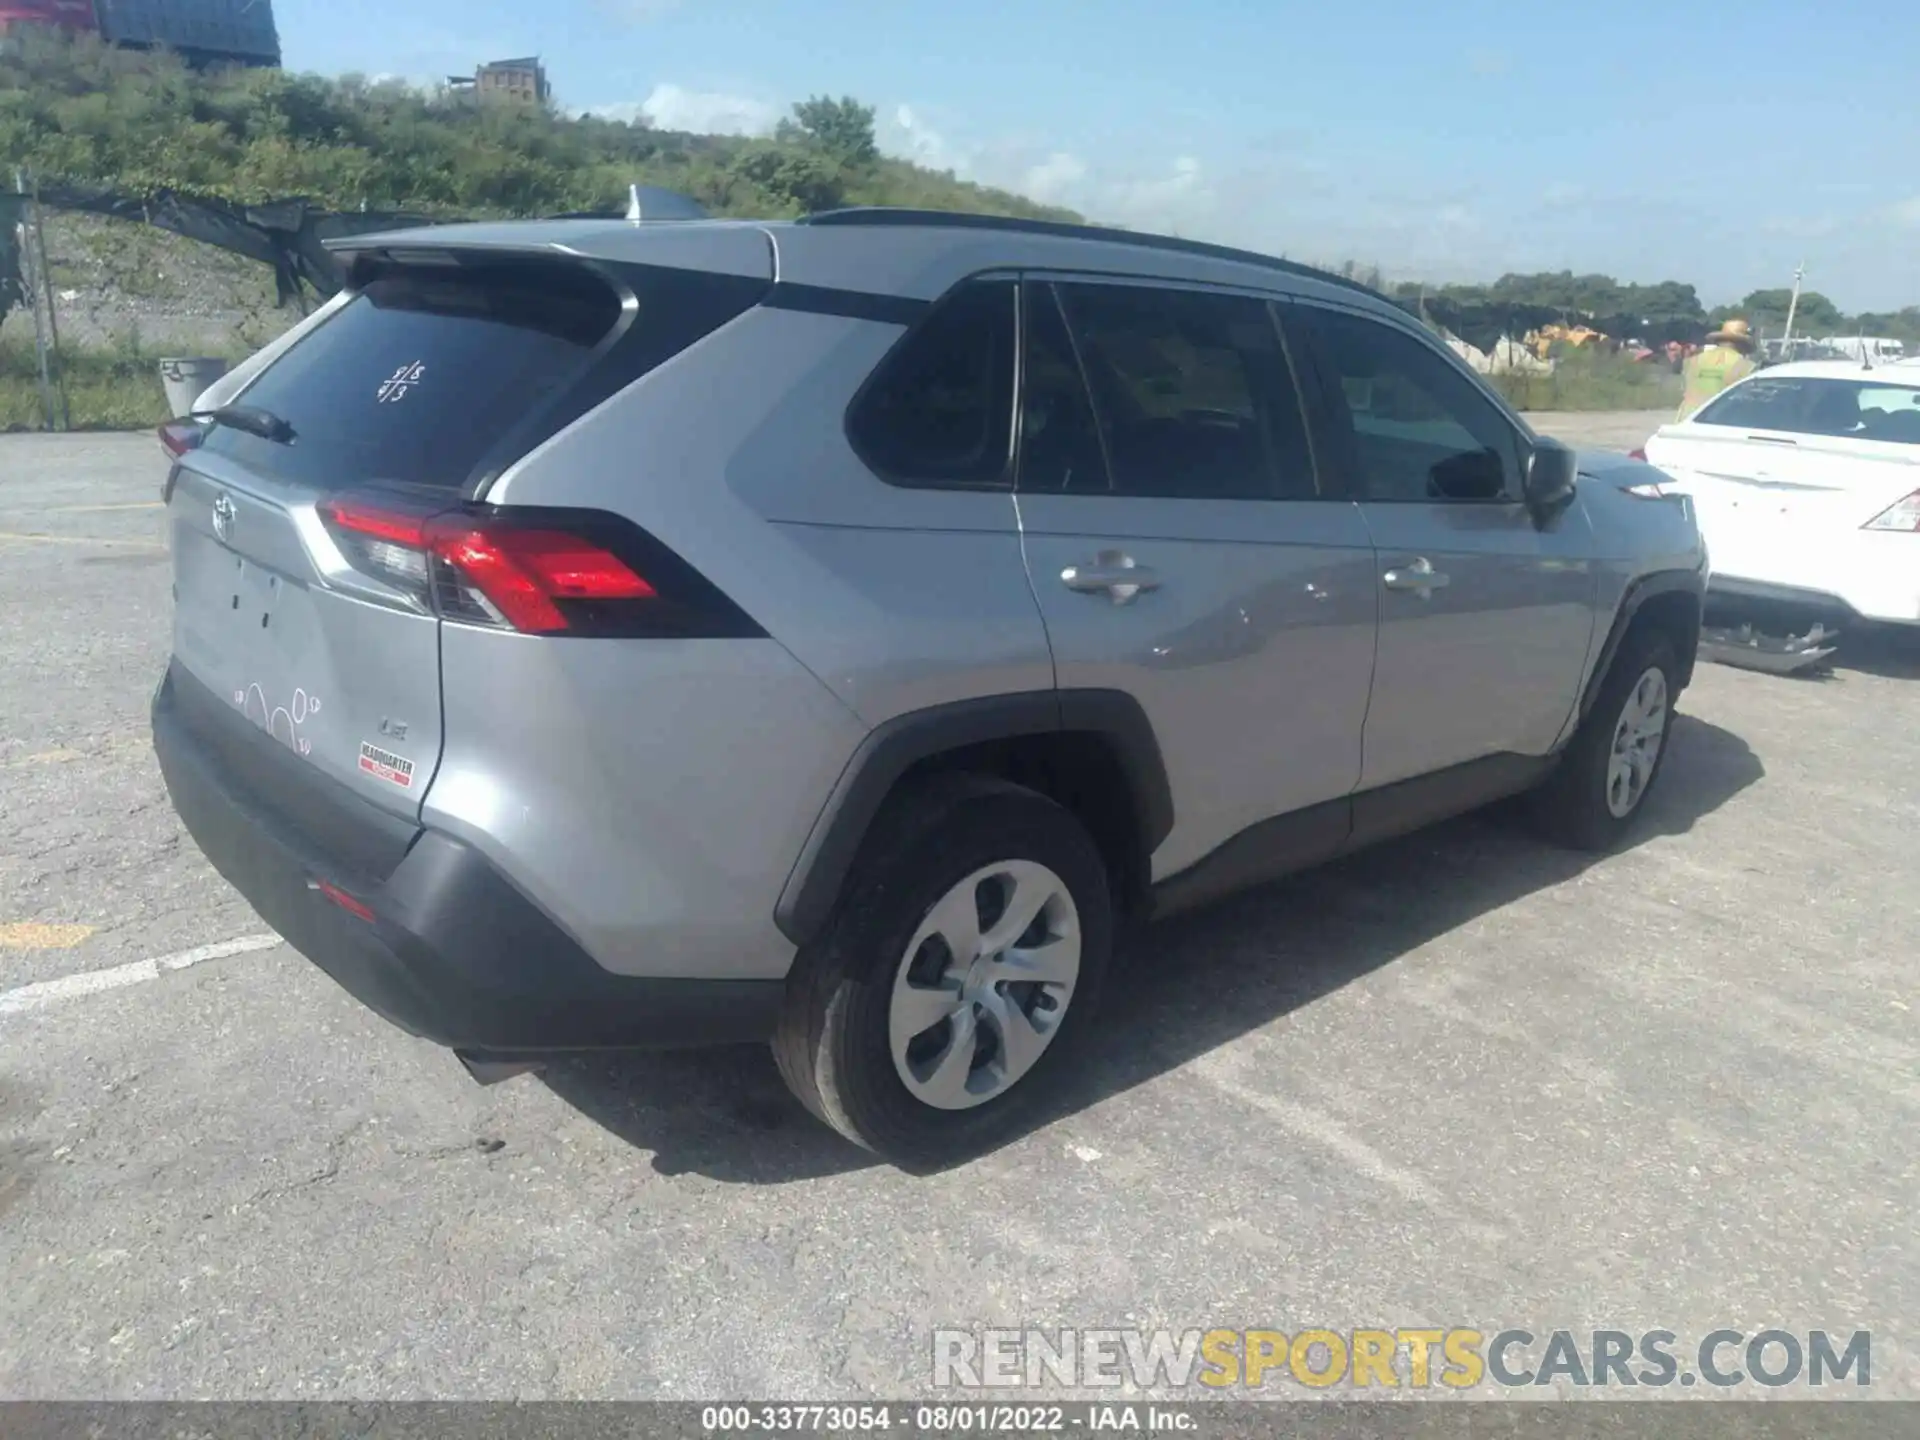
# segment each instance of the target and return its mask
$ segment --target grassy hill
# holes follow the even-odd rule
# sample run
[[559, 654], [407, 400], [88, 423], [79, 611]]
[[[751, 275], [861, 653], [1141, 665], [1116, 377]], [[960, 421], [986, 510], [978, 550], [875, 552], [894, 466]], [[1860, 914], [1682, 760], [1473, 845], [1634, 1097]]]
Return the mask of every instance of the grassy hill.
[[[116, 50], [88, 38], [29, 31], [0, 47], [0, 160], [47, 179], [92, 182], [141, 196], [169, 189], [248, 204], [299, 195], [336, 210], [395, 209], [446, 217], [520, 217], [586, 211], [624, 212], [629, 184], [656, 185], [693, 196], [717, 215], [778, 218], [851, 204], [883, 204], [1072, 220], [1077, 215], [878, 154], [871, 109], [851, 99], [800, 102], [774, 135], [762, 138], [703, 135], [387, 83], [260, 70], [195, 71], [171, 57]], [[147, 425], [166, 418], [153, 361], [160, 352], [244, 356], [293, 320], [293, 313], [273, 309], [271, 272], [261, 264], [142, 225], [52, 212], [45, 224], [72, 422], [82, 428]], [[31, 320], [18, 309], [0, 329], [0, 431], [41, 425]]]
[[247, 203], [300, 194], [337, 209], [398, 209], [489, 217], [623, 209], [629, 183], [655, 184], [691, 195], [717, 214], [774, 218], [847, 204], [889, 204], [1071, 220], [1069, 213], [879, 155], [873, 147], [872, 110], [851, 100], [807, 100], [772, 138], [691, 135], [632, 123], [346, 77], [334, 79], [269, 70], [192, 71], [168, 56], [114, 50], [92, 39], [28, 33], [0, 57], [0, 157], [45, 176], [98, 182], [141, 193], [169, 188]]

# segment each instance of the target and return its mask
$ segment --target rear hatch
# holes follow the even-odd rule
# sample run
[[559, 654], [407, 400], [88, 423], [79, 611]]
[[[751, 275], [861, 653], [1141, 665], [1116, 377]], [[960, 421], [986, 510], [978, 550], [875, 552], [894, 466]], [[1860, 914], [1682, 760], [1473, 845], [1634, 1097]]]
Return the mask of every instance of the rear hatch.
[[594, 546], [566, 535], [567, 517], [513, 527], [504, 547], [475, 527], [490, 523], [474, 500], [508, 466], [635, 378], [756, 302], [767, 282], [696, 271], [591, 264], [569, 257], [452, 249], [433, 252], [367, 252], [354, 261], [351, 301], [269, 367], [195, 437], [168, 483], [169, 528], [175, 575], [174, 664], [284, 746], [288, 763], [313, 767], [388, 812], [415, 818], [441, 755], [443, 727], [438, 630], [446, 618], [522, 630], [565, 628], [570, 595], [617, 607], [631, 578], [597, 571]]

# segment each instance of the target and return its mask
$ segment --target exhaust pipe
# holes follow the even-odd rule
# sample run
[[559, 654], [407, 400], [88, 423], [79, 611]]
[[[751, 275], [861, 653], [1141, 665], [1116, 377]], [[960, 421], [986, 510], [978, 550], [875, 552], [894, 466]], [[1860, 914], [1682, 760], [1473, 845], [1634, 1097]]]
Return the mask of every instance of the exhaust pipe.
[[455, 1055], [474, 1081], [483, 1086], [493, 1086], [522, 1075], [541, 1072], [545, 1067], [545, 1062], [531, 1059], [499, 1059], [475, 1052], [456, 1050]]

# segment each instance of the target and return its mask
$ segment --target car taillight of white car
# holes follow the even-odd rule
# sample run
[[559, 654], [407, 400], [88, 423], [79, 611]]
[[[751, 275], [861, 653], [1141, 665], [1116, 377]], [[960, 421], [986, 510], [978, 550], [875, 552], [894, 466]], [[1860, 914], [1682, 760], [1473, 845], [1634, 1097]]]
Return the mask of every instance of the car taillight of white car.
[[1892, 531], [1912, 533], [1920, 532], [1920, 489], [1917, 489], [1869, 521], [1861, 528], [1872, 531]]

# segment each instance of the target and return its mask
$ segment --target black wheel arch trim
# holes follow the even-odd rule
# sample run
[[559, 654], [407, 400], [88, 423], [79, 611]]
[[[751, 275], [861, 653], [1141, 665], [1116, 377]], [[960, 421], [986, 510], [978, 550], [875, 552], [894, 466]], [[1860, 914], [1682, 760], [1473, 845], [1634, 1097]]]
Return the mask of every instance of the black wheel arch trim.
[[992, 741], [1065, 732], [1095, 731], [1111, 743], [1129, 783], [1145, 854], [1151, 854], [1172, 830], [1174, 815], [1172, 792], [1155, 732], [1139, 702], [1125, 692], [1109, 690], [1069, 690], [1014, 693], [957, 701], [903, 714], [881, 724], [867, 735], [848, 762], [807, 838], [775, 908], [775, 923], [795, 945], [808, 943], [825, 928], [868, 830], [897, 782], [915, 765], [945, 753]]
[[[1660, 595], [1682, 593], [1693, 596], [1697, 611], [1703, 611], [1706, 591], [1706, 577], [1698, 570], [1673, 569], [1651, 572], [1637, 577], [1628, 584], [1615, 614], [1606, 639], [1587, 678], [1580, 705], [1579, 719], [1583, 721], [1597, 701], [1601, 687], [1634, 620], [1648, 601]], [[1682, 689], [1691, 681], [1695, 656], [1693, 650], [1680, 656], [1682, 671], [1679, 681]]]

